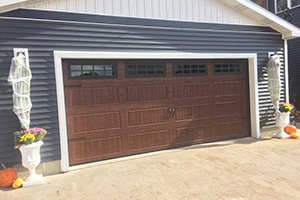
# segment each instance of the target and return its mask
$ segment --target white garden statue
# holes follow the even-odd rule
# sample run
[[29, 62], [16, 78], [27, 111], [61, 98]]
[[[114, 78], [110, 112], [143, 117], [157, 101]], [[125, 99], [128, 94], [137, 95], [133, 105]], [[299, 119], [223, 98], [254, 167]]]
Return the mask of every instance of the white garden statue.
[[25, 55], [23, 53], [19, 53], [19, 55], [13, 58], [8, 79], [8, 82], [12, 85], [13, 91], [13, 111], [17, 116], [20, 122], [21, 126], [21, 128], [25, 130], [29, 129], [30, 121], [30, 111], [32, 107], [32, 105], [30, 97], [30, 88], [32, 76], [30, 68], [28, 64], [27, 63]]

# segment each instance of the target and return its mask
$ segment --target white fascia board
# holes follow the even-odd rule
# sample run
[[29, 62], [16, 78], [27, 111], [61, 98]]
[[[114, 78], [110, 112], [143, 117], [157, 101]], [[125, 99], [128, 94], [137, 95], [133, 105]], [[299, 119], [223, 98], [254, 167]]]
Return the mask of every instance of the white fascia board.
[[[300, 37], [300, 29], [292, 24], [265, 9], [253, 2], [248, 0], [224, 0], [228, 2], [230, 2], [228, 1], [239, 3], [237, 4], [242, 5], [247, 8], [249, 8], [243, 11], [241, 11], [250, 14], [254, 18], [257, 20], [262, 22], [267, 19], [271, 22], [265, 25], [267, 25], [282, 33], [283, 40], [284, 39], [290, 39], [298, 37]], [[238, 10], [238, 6], [236, 5], [236, 6]]]

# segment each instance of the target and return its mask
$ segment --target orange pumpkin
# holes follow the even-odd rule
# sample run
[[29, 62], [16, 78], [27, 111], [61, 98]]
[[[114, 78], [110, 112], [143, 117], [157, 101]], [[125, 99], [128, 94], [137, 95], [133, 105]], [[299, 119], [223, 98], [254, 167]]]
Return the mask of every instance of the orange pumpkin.
[[295, 139], [299, 138], [299, 134], [295, 133], [293, 133], [289, 136], [291, 136], [291, 138]]
[[17, 172], [12, 168], [7, 168], [3, 165], [2, 165], [4, 169], [0, 171], [0, 187], [6, 188], [12, 186], [13, 182], [17, 179]]
[[287, 134], [290, 134], [298, 132], [297, 131], [296, 127], [292, 125], [287, 125], [284, 130]]

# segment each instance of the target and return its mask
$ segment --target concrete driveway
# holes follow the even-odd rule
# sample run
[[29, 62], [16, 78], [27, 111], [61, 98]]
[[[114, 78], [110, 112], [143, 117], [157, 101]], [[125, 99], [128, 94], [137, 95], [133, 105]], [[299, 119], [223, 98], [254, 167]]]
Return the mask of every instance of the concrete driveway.
[[300, 140], [279, 140], [275, 139], [267, 140], [255, 140], [253, 137], [222, 142], [197, 145], [189, 147], [122, 158], [85, 165], [83, 169], [79, 167], [67, 173], [45, 177], [45, 184], [41, 186], [11, 190], [0, 190], [0, 200], [18, 199], [31, 200], [61, 199], [125, 200], [130, 199], [153, 200], [157, 199], [162, 200], [200, 199], [253, 200], [296, 200], [300, 199]]

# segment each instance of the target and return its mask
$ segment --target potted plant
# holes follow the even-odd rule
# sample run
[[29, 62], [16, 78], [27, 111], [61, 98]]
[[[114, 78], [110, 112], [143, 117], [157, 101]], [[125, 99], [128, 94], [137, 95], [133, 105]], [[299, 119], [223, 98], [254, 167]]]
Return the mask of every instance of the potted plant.
[[275, 137], [280, 138], [288, 138], [291, 136], [284, 132], [284, 128], [290, 123], [290, 112], [294, 110], [294, 106], [292, 104], [286, 103], [280, 103], [279, 106], [279, 112], [277, 112], [276, 119], [276, 123], [277, 127], [281, 130], [275, 135]]
[[47, 133], [48, 132], [44, 129], [35, 127], [24, 131], [25, 130], [14, 132], [14, 137], [13, 137], [15, 148], [19, 148], [20, 151], [22, 156], [22, 165], [29, 170], [29, 175], [25, 180], [23, 184], [23, 187], [29, 186], [38, 185], [43, 183], [43, 176], [36, 173], [35, 171], [36, 167], [41, 163], [40, 149], [43, 143], [43, 139]]

